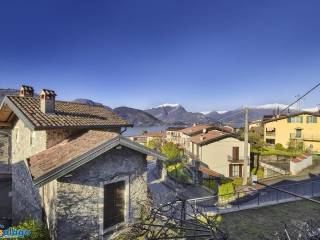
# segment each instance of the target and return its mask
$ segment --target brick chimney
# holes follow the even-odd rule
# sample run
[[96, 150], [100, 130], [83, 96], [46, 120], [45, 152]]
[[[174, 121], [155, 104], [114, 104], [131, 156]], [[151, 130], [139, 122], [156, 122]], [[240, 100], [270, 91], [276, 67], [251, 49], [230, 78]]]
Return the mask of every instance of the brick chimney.
[[40, 108], [43, 113], [47, 114], [54, 113], [55, 111], [55, 99], [56, 95], [54, 91], [53, 90], [43, 89], [42, 90], [40, 94]]
[[34, 95], [34, 90], [32, 86], [22, 85], [21, 84], [20, 93], [19, 91], [19, 96], [24, 97], [33, 97]]

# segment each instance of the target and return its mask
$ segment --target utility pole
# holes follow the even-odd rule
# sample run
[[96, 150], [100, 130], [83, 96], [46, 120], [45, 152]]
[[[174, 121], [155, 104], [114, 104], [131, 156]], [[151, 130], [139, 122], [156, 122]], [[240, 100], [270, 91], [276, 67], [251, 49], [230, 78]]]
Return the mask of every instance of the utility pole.
[[245, 108], [244, 110], [245, 114], [244, 131], [244, 157], [243, 174], [243, 185], [247, 185], [248, 173], [247, 169], [248, 165], [248, 130], [249, 132], [248, 125], [248, 108]]

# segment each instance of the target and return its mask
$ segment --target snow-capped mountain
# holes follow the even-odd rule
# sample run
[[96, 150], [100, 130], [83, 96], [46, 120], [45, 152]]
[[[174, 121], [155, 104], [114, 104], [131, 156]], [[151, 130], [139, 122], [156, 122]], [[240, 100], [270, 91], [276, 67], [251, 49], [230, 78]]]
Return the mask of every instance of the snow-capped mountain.
[[222, 114], [227, 113], [225, 112], [229, 112], [226, 110], [221, 110], [217, 111], [217, 113]]
[[284, 108], [288, 107], [288, 105], [277, 103], [273, 103], [271, 104], [266, 104], [258, 106], [253, 107], [251, 108], [262, 109], [286, 109]]
[[156, 107], [156, 108], [163, 107], [173, 107], [173, 108], [181, 106], [181, 105], [177, 103], [171, 104], [173, 103], [164, 103], [166, 104], [162, 104]]
[[312, 112], [318, 112], [319, 111], [319, 107], [309, 107], [311, 108], [306, 108], [302, 109], [303, 111]]

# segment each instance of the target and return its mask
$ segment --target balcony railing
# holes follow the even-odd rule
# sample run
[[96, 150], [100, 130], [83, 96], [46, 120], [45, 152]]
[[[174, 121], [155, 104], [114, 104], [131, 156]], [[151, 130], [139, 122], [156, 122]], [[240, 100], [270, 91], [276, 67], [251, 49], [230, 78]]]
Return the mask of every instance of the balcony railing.
[[230, 155], [229, 154], [227, 158], [229, 162], [234, 163], [239, 163], [240, 164], [244, 162], [244, 157], [241, 158], [241, 157], [238, 159], [232, 158], [234, 157]]
[[319, 141], [320, 141], [320, 135], [318, 134], [301, 134], [291, 133], [290, 135], [290, 139], [301, 140]]
[[269, 137], [272, 136], [270, 137], [275, 136], [275, 131], [270, 132], [272, 131], [268, 132], [267, 130], [266, 135], [267, 136]]

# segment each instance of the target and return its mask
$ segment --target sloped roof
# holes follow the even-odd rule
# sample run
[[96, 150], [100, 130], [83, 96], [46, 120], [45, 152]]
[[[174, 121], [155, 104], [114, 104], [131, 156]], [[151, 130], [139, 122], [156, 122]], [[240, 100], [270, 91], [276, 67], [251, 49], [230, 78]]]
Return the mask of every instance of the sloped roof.
[[191, 136], [202, 132], [204, 128], [205, 129], [208, 130], [217, 128], [217, 126], [210, 124], [201, 124], [193, 126], [186, 128], [185, 128], [181, 130], [180, 131], [185, 134], [189, 136]]
[[220, 178], [225, 176], [224, 175], [212, 170], [213, 169], [206, 168], [208, 167], [200, 166], [199, 169], [199, 171], [203, 172], [202, 173], [212, 177]]
[[34, 178], [36, 178], [45, 174], [51, 170], [56, 168], [64, 164], [72, 159], [81, 155], [109, 140], [114, 138], [118, 136], [118, 134], [110, 132], [102, 131], [97, 131], [91, 130], [87, 132], [79, 135], [72, 138], [67, 139], [56, 145], [39, 153], [34, 155], [29, 158], [29, 164], [31, 173]]
[[71, 137], [52, 147], [34, 155], [28, 159], [29, 168], [35, 184], [37, 186], [41, 186], [70, 172], [84, 164], [94, 159], [98, 156], [114, 148], [119, 145], [126, 147], [145, 154], [155, 156], [160, 160], [165, 161], [166, 157], [162, 154], [148, 148], [132, 141], [116, 133], [104, 131], [92, 130], [87, 131], [87, 132]]
[[163, 138], [166, 137], [166, 133], [162, 131], [156, 131], [154, 132], [148, 132], [144, 134], [147, 138], [148, 137]]
[[133, 126], [126, 121], [122, 119], [112, 111], [107, 109], [103, 106], [94, 106], [86, 104], [82, 104], [73, 102], [59, 101], [55, 101], [55, 113], [51, 114], [45, 114], [40, 109], [40, 99], [36, 97], [7, 96], [1, 105], [0, 110], [0, 122], [4, 122], [9, 121], [9, 109], [22, 120], [26, 123], [29, 128], [36, 130], [59, 128], [73, 128], [94, 129], [99, 128], [122, 127]]
[[196, 135], [191, 138], [191, 142], [196, 143], [194, 144], [204, 145], [212, 142], [221, 140], [225, 138], [231, 137], [235, 137], [235, 135], [217, 130], [212, 130], [206, 133]]
[[320, 117], [320, 114], [317, 112], [310, 112], [305, 111], [301, 112], [292, 114], [284, 115], [280, 115], [279, 117], [275, 117], [270, 119], [264, 120], [263, 123], [267, 123], [280, 120], [285, 119], [291, 117], [293, 117], [301, 115], [309, 115], [313, 116]]

